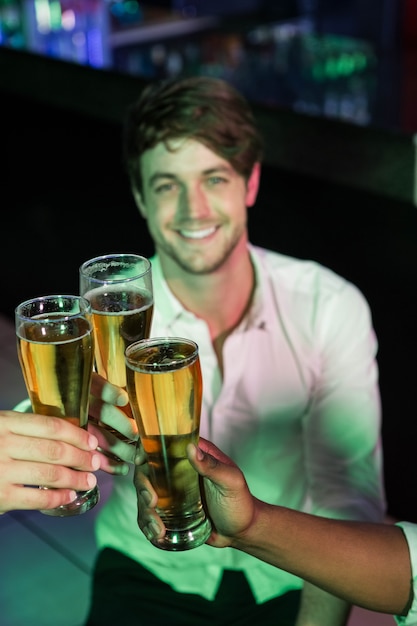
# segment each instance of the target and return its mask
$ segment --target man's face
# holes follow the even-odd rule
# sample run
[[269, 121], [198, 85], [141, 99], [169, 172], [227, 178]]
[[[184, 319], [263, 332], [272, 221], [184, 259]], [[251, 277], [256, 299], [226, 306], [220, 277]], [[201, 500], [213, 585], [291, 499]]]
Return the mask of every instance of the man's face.
[[143, 183], [143, 194], [135, 197], [140, 210], [147, 221], [149, 230], [164, 267], [173, 262], [185, 271], [195, 274], [211, 273], [221, 266], [234, 250], [241, 239], [246, 238], [247, 208], [255, 202], [259, 179], [259, 167], [256, 165], [248, 182], [234, 170], [230, 163], [214, 153], [203, 144], [194, 140], [179, 139], [169, 145], [175, 149], [170, 151], [161, 143], [146, 151], [141, 158], [141, 171]]

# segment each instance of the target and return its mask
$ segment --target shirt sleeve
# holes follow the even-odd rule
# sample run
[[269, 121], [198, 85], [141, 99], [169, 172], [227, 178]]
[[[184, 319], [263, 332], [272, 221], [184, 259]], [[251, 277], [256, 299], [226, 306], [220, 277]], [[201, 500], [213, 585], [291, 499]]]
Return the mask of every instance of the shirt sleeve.
[[395, 616], [396, 623], [402, 626], [417, 626], [417, 525], [410, 522], [398, 522], [396, 525], [402, 528], [408, 544], [410, 554], [412, 573], [413, 595], [413, 600], [412, 605], [406, 617]]
[[376, 355], [377, 351], [377, 341], [372, 324], [370, 309], [362, 293], [352, 283], [346, 283], [337, 290], [321, 294], [315, 306], [312, 340], [317, 354], [314, 392], [311, 406], [304, 420], [304, 441], [312, 512], [322, 516], [373, 521], [382, 521], [386, 507], [382, 470], [381, 411]]

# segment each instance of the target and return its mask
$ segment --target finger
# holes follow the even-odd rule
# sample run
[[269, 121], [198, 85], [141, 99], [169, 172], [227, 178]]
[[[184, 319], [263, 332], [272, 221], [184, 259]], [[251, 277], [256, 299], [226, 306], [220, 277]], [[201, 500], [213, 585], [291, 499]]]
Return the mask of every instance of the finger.
[[128, 473], [129, 469], [129, 465], [134, 463], [136, 451], [136, 443], [123, 441], [113, 432], [101, 425], [90, 422], [88, 427], [90, 431], [94, 433], [98, 441], [98, 451], [101, 455], [101, 462], [100, 469], [113, 474], [120, 474], [124, 475]]
[[97, 451], [100, 455], [100, 469], [112, 475], [127, 475], [129, 471], [129, 463], [133, 464], [135, 453], [134, 445], [125, 443], [119, 440], [106, 429], [103, 426], [90, 422], [88, 427], [95, 435], [99, 443]]
[[104, 450], [100, 450], [100, 469], [105, 472], [111, 475], [118, 476], [126, 476], [129, 472], [130, 468], [129, 464], [125, 462], [117, 456], [111, 453]]
[[201, 476], [211, 478], [216, 475], [216, 470], [221, 470], [222, 462], [201, 448], [201, 447], [194, 444], [187, 444], [187, 455], [191, 464]]
[[137, 467], [138, 466], [142, 465], [147, 462], [147, 456], [140, 439], [140, 437], [137, 442], [135, 452], [134, 463]]
[[103, 404], [100, 413], [100, 422], [107, 425], [117, 431], [130, 440], [137, 440], [138, 436], [136, 421], [132, 418], [126, 415], [126, 414], [123, 410], [108, 404]]
[[[94, 471], [100, 467], [100, 458], [98, 453], [94, 450], [84, 450], [63, 441], [36, 437], [31, 437], [13, 434], [9, 434], [6, 436], [2, 437], [2, 445], [0, 448], [0, 461], [6, 463], [10, 460], [24, 461], [27, 462], [36, 461], [47, 464], [51, 464], [67, 466], [76, 469]], [[98, 443], [96, 437], [92, 435], [87, 436]]]
[[147, 475], [145, 475], [143, 471], [136, 468], [134, 474], [134, 484], [137, 492], [138, 502], [138, 509], [144, 511], [149, 508], [156, 508], [158, 498], [156, 492], [151, 484], [149, 479]]
[[111, 404], [108, 404], [97, 398], [92, 398], [90, 402], [89, 412], [90, 422], [94, 422], [99, 424], [103, 424], [116, 431], [123, 437], [132, 441], [137, 440], [138, 436], [136, 423], [134, 419], [127, 416], [123, 410]]
[[232, 466], [237, 467], [235, 463], [223, 452], [213, 443], [201, 437], [199, 439], [198, 446], [202, 451], [210, 455], [216, 459], [227, 465], [231, 465]]
[[139, 527], [142, 531], [145, 536], [149, 541], [153, 541], [161, 539], [166, 535], [166, 529], [161, 519], [155, 514], [154, 514], [142, 520], [142, 523], [138, 520]]
[[165, 535], [166, 529], [161, 519], [155, 511], [155, 507], [157, 503], [157, 495], [152, 486], [147, 476], [137, 468], [135, 469], [134, 482], [137, 490], [138, 506], [138, 514], [137, 519], [139, 527], [142, 531], [148, 540], [160, 539]]
[[129, 401], [127, 392], [123, 389], [111, 383], [98, 374], [97, 373], [93, 373], [90, 390], [91, 396], [102, 400], [103, 402], [118, 406], [126, 406]]
[[10, 433], [17, 435], [24, 435], [28, 437], [33, 437], [64, 441], [84, 450], [92, 450], [96, 448], [98, 443], [95, 437], [89, 434], [88, 431], [73, 424], [68, 420], [61, 418], [36, 414], [19, 413], [11, 411], [3, 411], [0, 421], [0, 436], [6, 435]]
[[[60, 488], [73, 489], [79, 491], [85, 491], [94, 487], [97, 483], [97, 478], [93, 472], [80, 471], [61, 465], [57, 465], [41, 462], [30, 462], [13, 460], [6, 463], [0, 463], [1, 487], [1, 501], [6, 500], [7, 494], [8, 486], [13, 485], [27, 485], [40, 486], [54, 488]], [[98, 462], [100, 458], [96, 454]]]
[[140, 517], [145, 517], [154, 511], [157, 503], [157, 496], [151, 487], [150, 489], [142, 489], [137, 492], [138, 496], [138, 509]]
[[37, 487], [33, 488], [21, 486], [13, 486], [10, 491], [4, 499], [7, 503], [7, 507], [0, 507], [0, 514], [10, 511], [17, 510], [44, 510], [51, 509], [71, 503], [76, 497], [76, 492], [71, 489], [40, 489]]
[[217, 458], [201, 449], [193, 444], [188, 444], [187, 449], [187, 455], [191, 464], [200, 475], [213, 483], [219, 491], [230, 494], [233, 492], [240, 493], [246, 486], [246, 481], [242, 472], [230, 458], [225, 455], [213, 444], [209, 446], [205, 445], [206, 449], [209, 449], [222, 459]]

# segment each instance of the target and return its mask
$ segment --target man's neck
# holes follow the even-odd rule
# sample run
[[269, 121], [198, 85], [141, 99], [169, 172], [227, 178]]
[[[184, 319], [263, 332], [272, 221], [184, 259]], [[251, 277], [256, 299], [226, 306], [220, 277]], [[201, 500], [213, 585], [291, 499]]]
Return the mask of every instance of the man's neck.
[[248, 250], [246, 249], [245, 254], [241, 254], [231, 262], [227, 262], [216, 271], [209, 274], [192, 274], [184, 271], [179, 268], [164, 274], [170, 289], [186, 309], [193, 312], [196, 316], [206, 321], [208, 325], [213, 343], [218, 339], [223, 343], [228, 334], [238, 325], [246, 313], [250, 305], [255, 282], [254, 271]]

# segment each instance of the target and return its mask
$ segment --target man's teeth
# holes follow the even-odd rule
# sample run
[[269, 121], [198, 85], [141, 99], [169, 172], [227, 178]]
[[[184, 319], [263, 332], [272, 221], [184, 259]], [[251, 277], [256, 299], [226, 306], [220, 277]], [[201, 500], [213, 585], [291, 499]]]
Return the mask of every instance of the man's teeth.
[[214, 226], [203, 230], [196, 231], [186, 230], [182, 230], [180, 231], [181, 235], [188, 238], [197, 239], [203, 238], [208, 236], [214, 233], [216, 229]]

